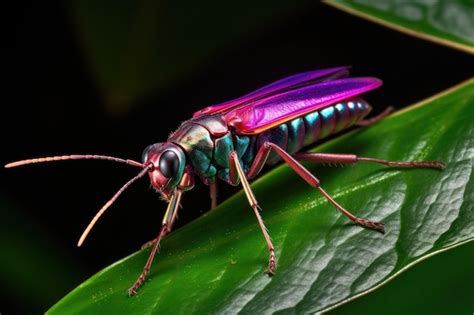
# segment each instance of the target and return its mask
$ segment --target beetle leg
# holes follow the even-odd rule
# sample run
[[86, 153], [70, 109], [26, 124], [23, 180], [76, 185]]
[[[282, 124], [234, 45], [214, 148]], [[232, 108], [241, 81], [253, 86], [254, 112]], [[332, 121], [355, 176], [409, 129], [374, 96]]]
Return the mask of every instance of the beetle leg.
[[217, 181], [215, 180], [211, 182], [210, 182], [209, 186], [210, 190], [211, 208], [212, 209], [216, 208], [217, 204], [217, 193], [218, 195], [217, 188]]
[[155, 255], [159, 245], [161, 238], [165, 235], [171, 230], [171, 226], [176, 216], [177, 211], [179, 207], [182, 193], [180, 190], [175, 190], [175, 192], [172, 196], [170, 200], [165, 214], [163, 218], [162, 225], [159, 233], [157, 237], [153, 242], [153, 246], [150, 254], [142, 272], [132, 287], [128, 289], [128, 293], [131, 297], [136, 294], [139, 287], [143, 284], [150, 269]]
[[382, 112], [376, 116], [371, 118], [361, 120], [354, 125], [359, 126], [369, 126], [378, 122], [384, 118], [388, 116], [396, 110], [393, 107], [389, 106]]
[[[167, 228], [161, 236], [161, 238], [162, 238], [168, 235], [173, 230], [173, 226], [176, 220], [178, 211], [179, 208], [183, 208], [182, 207], [180, 203], [177, 210], [175, 210], [170, 222], [167, 226]], [[141, 248], [142, 250], [147, 248], [153, 246], [157, 238], [155, 238], [153, 239], [148, 241], [141, 246]]]
[[[160, 237], [163, 238], [169, 234], [173, 229], [173, 225], [177, 216], [178, 215], [176, 215], [178, 211], [175, 211], [175, 216], [170, 220], [172, 221], [168, 224], [167, 228]], [[142, 245], [140, 249], [142, 250], [147, 248], [153, 246], [157, 238], [153, 238]], [[181, 206], [182, 205], [178, 206], [181, 207]]]
[[384, 231], [384, 224], [380, 222], [376, 222], [357, 217], [341, 206], [321, 187], [318, 179], [305, 168], [293, 157], [291, 155], [275, 144], [270, 142], [265, 142], [260, 148], [252, 165], [250, 168], [248, 176], [251, 177], [256, 175], [260, 170], [269, 154], [271, 149], [272, 149], [302, 178], [311, 186], [319, 190], [320, 193], [337, 209], [352, 221], [364, 227], [377, 230], [383, 233]]
[[306, 161], [320, 163], [350, 164], [354, 164], [358, 162], [366, 162], [377, 163], [393, 167], [404, 167], [402, 168], [418, 167], [425, 168], [444, 169], [445, 166], [443, 162], [437, 161], [390, 161], [379, 159], [364, 157], [360, 157], [356, 155], [350, 154], [339, 154], [321, 153], [303, 152], [293, 154], [294, 158], [299, 161]]
[[155, 237], [154, 239], [152, 239], [143, 244], [140, 249], [142, 250], [147, 248], [153, 245], [154, 245], [154, 243], [156, 239]]
[[273, 245], [260, 213], [261, 209], [251, 189], [247, 179], [240, 163], [237, 152], [233, 151], [229, 153], [229, 172], [230, 182], [237, 185], [240, 179], [242, 185], [245, 193], [250, 205], [254, 211], [259, 225], [265, 239], [268, 248], [269, 254], [268, 274], [273, 275], [275, 269], [276, 263], [276, 259]]

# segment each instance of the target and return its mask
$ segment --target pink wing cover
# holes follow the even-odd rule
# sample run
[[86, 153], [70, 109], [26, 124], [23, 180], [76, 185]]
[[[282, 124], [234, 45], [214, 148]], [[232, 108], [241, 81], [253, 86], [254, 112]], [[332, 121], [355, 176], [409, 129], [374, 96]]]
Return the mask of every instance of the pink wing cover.
[[239, 134], [257, 134], [281, 124], [309, 113], [321, 109], [379, 87], [383, 82], [377, 78], [365, 77], [358, 78], [348, 78], [316, 83], [299, 87], [295, 89], [266, 97], [249, 103], [244, 106], [234, 108], [223, 115], [225, 121], [236, 129]]
[[306, 72], [295, 75], [276, 81], [255, 91], [233, 100], [207, 107], [194, 113], [193, 117], [204, 115], [214, 114], [228, 111], [231, 109], [248, 104], [254, 101], [263, 99], [270, 96], [295, 89], [302, 86], [317, 82], [321, 82], [338, 78], [345, 77], [349, 75], [348, 67], [337, 67], [333, 68]]

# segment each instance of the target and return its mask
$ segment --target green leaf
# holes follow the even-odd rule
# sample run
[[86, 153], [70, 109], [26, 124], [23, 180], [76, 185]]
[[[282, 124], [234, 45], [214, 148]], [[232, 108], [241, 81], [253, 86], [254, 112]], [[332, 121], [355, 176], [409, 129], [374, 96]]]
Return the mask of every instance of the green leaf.
[[[425, 169], [392, 169], [370, 164], [363, 164], [337, 169], [306, 163], [311, 171], [319, 177], [324, 188], [339, 202], [357, 215], [386, 222], [386, 233], [382, 234], [353, 224], [330, 205], [313, 189], [307, 185], [287, 166], [281, 166], [256, 181], [252, 187], [263, 209], [263, 216], [274, 242], [278, 261], [276, 274], [271, 278], [265, 275], [268, 255], [264, 241], [253, 214], [242, 191], [223, 203], [219, 207], [173, 233], [164, 240], [149, 277], [137, 296], [129, 298], [126, 292], [141, 271], [150, 249], [140, 251], [104, 269], [74, 290], [49, 310], [49, 314], [166, 313], [250, 313], [277, 312], [309, 313], [323, 310], [352, 298], [385, 283], [413, 264], [433, 254], [474, 239], [474, 187], [472, 177], [474, 149], [474, 79], [392, 116], [373, 126], [353, 131], [318, 147], [320, 152], [343, 152], [394, 160], [442, 160], [448, 164], [444, 171]], [[196, 211], [200, 209], [184, 209], [181, 211]]]
[[407, 1], [387, 0], [383, 1], [371, 0], [324, 0], [325, 3], [347, 12], [416, 37], [428, 40], [451, 47], [465, 51], [472, 54], [474, 53], [474, 1], [468, 0]]
[[474, 293], [472, 285], [474, 281], [474, 270], [473, 266], [474, 256], [474, 242], [470, 242], [424, 261], [414, 266], [393, 280], [377, 290], [327, 313], [331, 315], [358, 314], [370, 315], [375, 314], [393, 315], [406, 314], [428, 314], [433, 315], [438, 314], [442, 315], [449, 314], [474, 314]]
[[307, 1], [300, 2], [265, 0], [256, 5], [250, 0], [221, 3], [209, 0], [203, 0], [196, 2], [187, 2], [166, 0], [156, 1], [109, 0], [105, 1], [76, 1], [70, 2], [70, 13], [78, 34], [79, 40], [93, 76], [109, 110], [115, 112], [126, 112], [131, 106], [164, 89], [168, 89], [184, 78], [189, 79], [213, 58], [236, 42], [243, 40], [247, 37], [257, 36], [266, 25], [304, 8]]

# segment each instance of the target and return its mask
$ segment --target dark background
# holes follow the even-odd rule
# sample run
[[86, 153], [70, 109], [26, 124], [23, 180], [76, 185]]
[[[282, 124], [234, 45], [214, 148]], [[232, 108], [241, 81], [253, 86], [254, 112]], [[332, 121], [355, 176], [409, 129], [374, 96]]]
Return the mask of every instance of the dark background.
[[[459, 83], [472, 75], [468, 54], [411, 37], [353, 17], [317, 2], [302, 3], [300, 8], [285, 16], [263, 26], [257, 32], [242, 35], [235, 41], [216, 51], [194, 71], [169, 85], [140, 99], [127, 112], [115, 112], [107, 106], [84, 55], [67, 6], [60, 1], [24, 5], [12, 11], [14, 42], [7, 48], [13, 51], [5, 66], [9, 83], [6, 88], [7, 101], [2, 105], [2, 164], [19, 159], [74, 153], [95, 153], [140, 160], [142, 150], [149, 144], [163, 141], [182, 121], [190, 118], [193, 112], [205, 106], [239, 96], [282, 77], [307, 70], [352, 64], [354, 75], [378, 77], [384, 79], [384, 87], [366, 96], [378, 112], [389, 105], [401, 108]], [[165, 205], [150, 188], [146, 178], [135, 184], [108, 210], [81, 249], [76, 247], [77, 240], [93, 215], [120, 186], [137, 173], [137, 169], [118, 164], [98, 161], [70, 161], [0, 171], [2, 219], [2, 299], [1, 314], [5, 305], [16, 312], [42, 312], [76, 286], [104, 267], [137, 250], [158, 233]], [[178, 227], [206, 212], [209, 206], [208, 188], [198, 183], [194, 190], [185, 195]], [[237, 191], [221, 184], [221, 199]], [[245, 23], [245, 19], [235, 21], [235, 27]], [[46, 298], [41, 290], [49, 291]]]

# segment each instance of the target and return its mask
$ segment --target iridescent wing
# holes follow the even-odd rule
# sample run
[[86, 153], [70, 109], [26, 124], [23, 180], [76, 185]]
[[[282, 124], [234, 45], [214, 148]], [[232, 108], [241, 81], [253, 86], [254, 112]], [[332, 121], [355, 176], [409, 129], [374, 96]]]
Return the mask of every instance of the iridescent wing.
[[220, 113], [228, 111], [231, 109], [248, 104], [252, 102], [266, 98], [270, 96], [293, 90], [297, 88], [318, 82], [322, 82], [344, 77], [349, 75], [348, 67], [337, 67], [334, 68], [312, 71], [302, 73], [288, 77], [272, 83], [255, 91], [238, 98], [215, 105], [207, 107], [194, 113], [192, 117], [197, 117], [203, 115]]
[[285, 92], [260, 99], [250, 103], [245, 106], [235, 108], [222, 115], [227, 124], [234, 127], [239, 134], [256, 134], [296, 118], [329, 106], [343, 100], [345, 100], [376, 88], [382, 84], [382, 81], [376, 78], [366, 77], [348, 78], [316, 83], [304, 86]]

